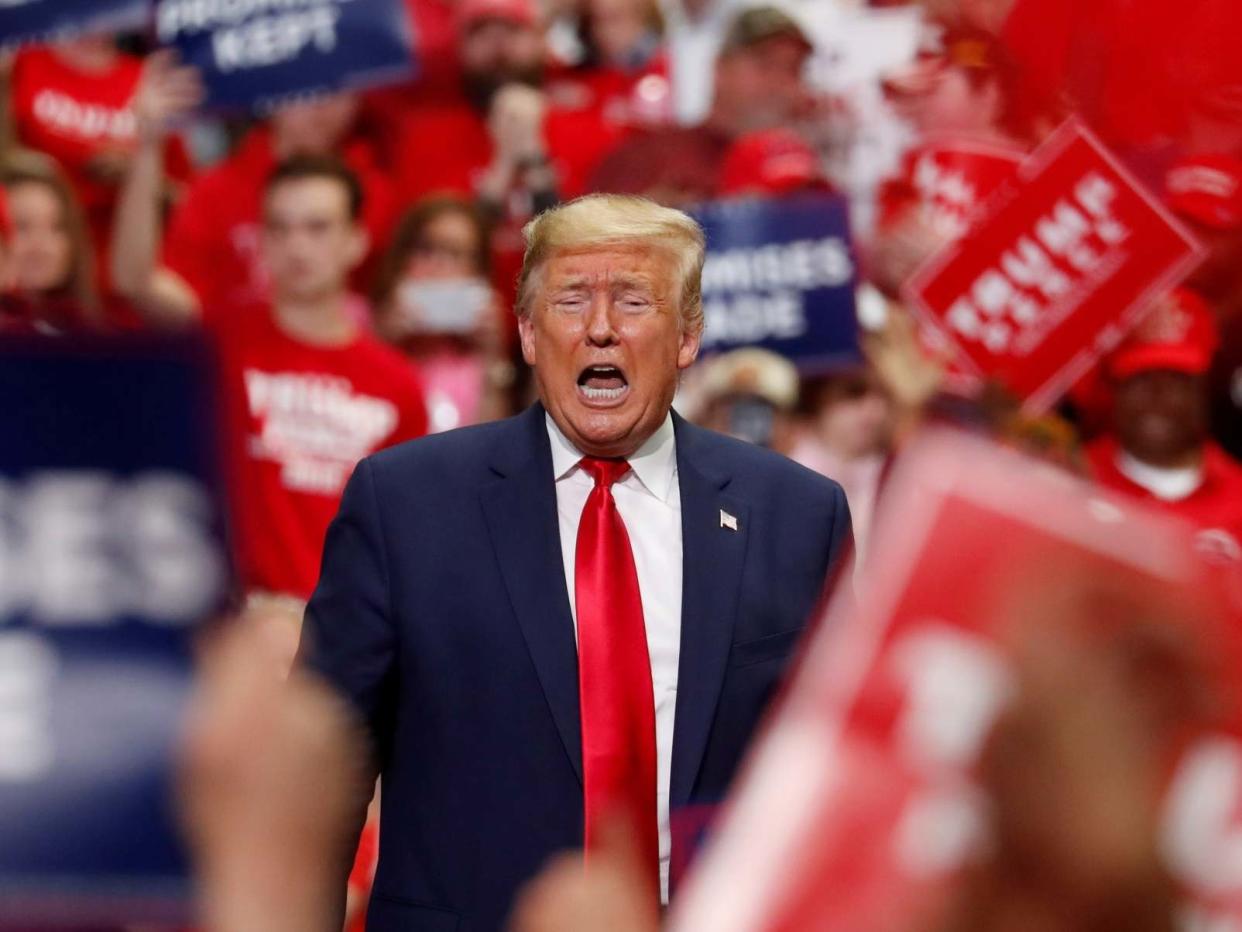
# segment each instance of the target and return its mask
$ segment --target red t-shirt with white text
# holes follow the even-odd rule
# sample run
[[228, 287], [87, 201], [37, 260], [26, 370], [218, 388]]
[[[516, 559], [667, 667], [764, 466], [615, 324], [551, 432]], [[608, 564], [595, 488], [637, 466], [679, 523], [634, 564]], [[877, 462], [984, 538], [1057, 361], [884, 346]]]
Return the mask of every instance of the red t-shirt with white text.
[[254, 306], [206, 318], [219, 350], [228, 417], [234, 544], [244, 586], [308, 598], [317, 580], [325, 533], [337, 510], [343, 488], [358, 460], [378, 450], [425, 434], [427, 423], [423, 394], [415, 370], [401, 355], [364, 332], [342, 346], [317, 346], [296, 339], [281, 331], [269, 306]]
[[[25, 146], [50, 155], [60, 164], [81, 200], [96, 252], [96, 269], [106, 286], [112, 219], [125, 159], [137, 146], [136, 123], [130, 105], [143, 71], [142, 58], [119, 54], [110, 68], [100, 72], [85, 72], [74, 67], [48, 47], [31, 47], [20, 52], [13, 62], [11, 82], [12, 118], [17, 139]], [[185, 183], [193, 173], [186, 149], [179, 137], [173, 137], [166, 148], [165, 171], [174, 182]], [[100, 162], [110, 156], [108, 171], [102, 170]]]

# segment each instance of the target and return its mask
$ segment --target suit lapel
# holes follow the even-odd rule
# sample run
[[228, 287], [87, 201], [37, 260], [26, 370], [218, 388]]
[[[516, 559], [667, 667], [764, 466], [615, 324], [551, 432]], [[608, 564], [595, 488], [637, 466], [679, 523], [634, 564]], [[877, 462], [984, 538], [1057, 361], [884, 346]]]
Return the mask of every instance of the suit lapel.
[[[680, 653], [670, 796], [673, 808], [687, 804], [702, 762], [723, 681], [733, 635], [749, 528], [749, 511], [745, 503], [725, 492], [730, 477], [700, 449], [698, 429], [675, 417], [683, 531], [683, 592]], [[726, 525], [736, 523], [736, 530]]]
[[537, 404], [512, 422], [515, 431], [497, 446], [492, 466], [499, 478], [482, 491], [482, 501], [488, 526], [506, 587], [554, 721], [579, 782], [582, 778], [580, 720], [576, 645], [564, 574], [552, 462], [542, 406]]

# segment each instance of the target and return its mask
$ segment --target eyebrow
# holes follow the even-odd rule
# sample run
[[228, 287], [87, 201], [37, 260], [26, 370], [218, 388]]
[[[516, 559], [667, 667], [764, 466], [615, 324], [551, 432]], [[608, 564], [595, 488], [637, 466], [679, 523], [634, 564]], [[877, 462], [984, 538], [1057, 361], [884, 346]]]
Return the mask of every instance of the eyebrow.
[[[651, 277], [646, 275], [621, 273], [613, 276], [609, 283], [611, 289], [640, 287], [655, 290], [655, 282]], [[579, 275], [572, 275], [560, 281], [555, 281], [551, 283], [552, 290], [557, 291], [573, 290], [592, 287], [596, 280], [593, 276]]]
[[655, 283], [649, 276], [634, 274], [621, 274], [613, 277], [611, 284], [614, 289], [621, 288], [644, 288], [653, 291], [655, 290]]

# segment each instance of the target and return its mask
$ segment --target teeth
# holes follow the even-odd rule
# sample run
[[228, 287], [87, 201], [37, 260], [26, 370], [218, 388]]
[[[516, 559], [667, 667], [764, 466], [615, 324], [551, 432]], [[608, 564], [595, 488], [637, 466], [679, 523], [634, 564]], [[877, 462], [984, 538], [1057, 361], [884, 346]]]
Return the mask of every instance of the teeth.
[[614, 400], [621, 397], [629, 386], [623, 386], [611, 389], [593, 388], [585, 386], [581, 386], [582, 393], [590, 400]]

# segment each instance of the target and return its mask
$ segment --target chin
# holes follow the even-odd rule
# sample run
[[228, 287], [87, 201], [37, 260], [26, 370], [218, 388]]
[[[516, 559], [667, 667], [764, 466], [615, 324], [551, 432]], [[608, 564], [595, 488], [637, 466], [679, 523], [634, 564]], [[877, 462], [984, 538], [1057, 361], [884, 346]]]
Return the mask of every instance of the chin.
[[633, 437], [639, 418], [619, 411], [606, 413], [591, 411], [578, 411], [570, 421], [570, 425], [579, 439], [579, 445], [584, 454], [606, 456], [623, 456], [633, 452]]

